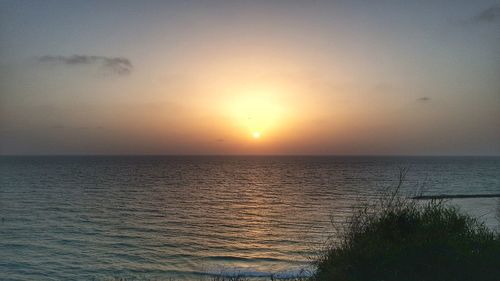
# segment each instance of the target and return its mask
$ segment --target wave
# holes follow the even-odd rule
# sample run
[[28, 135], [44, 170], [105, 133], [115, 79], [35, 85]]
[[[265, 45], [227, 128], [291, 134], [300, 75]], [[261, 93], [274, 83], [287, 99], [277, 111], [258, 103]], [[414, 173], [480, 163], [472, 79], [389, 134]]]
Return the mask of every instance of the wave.
[[308, 267], [300, 267], [277, 271], [263, 271], [252, 268], [230, 267], [224, 267], [223, 269], [207, 271], [204, 275], [215, 276], [236, 276], [245, 277], [264, 278], [268, 278], [270, 277], [286, 279], [288, 278], [303, 277], [310, 277], [314, 272], [312, 265]]
[[288, 262], [291, 260], [286, 259], [272, 258], [268, 257], [258, 258], [251, 258], [232, 256], [224, 255], [220, 255], [218, 256], [212, 256], [204, 257], [203, 259], [207, 260], [218, 261], [239, 261], [260, 262]]

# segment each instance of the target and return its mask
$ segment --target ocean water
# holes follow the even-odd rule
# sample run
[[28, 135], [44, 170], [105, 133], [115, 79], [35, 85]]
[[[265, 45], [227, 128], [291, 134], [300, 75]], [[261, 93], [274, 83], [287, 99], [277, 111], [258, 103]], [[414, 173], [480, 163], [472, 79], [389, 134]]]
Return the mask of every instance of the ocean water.
[[[402, 192], [409, 195], [421, 192], [425, 194], [481, 194], [500, 193], [500, 157], [278, 157], [103, 157], [0, 157], [0, 280], [103, 280], [118, 278], [161, 280], [173, 277], [186, 280], [198, 280], [207, 274], [223, 272], [254, 276], [306, 274], [312, 257], [328, 238], [335, 234], [333, 225], [340, 224], [362, 203], [377, 198], [382, 190], [396, 183], [400, 167], [410, 168]], [[490, 227], [497, 228], [499, 223], [496, 217], [500, 202], [497, 198], [477, 198], [448, 201], [482, 220]]]

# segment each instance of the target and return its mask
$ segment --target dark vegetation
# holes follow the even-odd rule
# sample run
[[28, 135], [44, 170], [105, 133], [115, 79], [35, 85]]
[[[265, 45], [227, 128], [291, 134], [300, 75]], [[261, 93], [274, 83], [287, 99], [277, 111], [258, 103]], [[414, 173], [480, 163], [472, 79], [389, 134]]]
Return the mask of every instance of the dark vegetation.
[[317, 270], [311, 278], [312, 281], [353, 281], [364, 280], [404, 281], [446, 280], [451, 281], [467, 280], [496, 281], [500, 280], [500, 234], [494, 232], [475, 219], [444, 203], [442, 200], [432, 200], [426, 203], [420, 203], [410, 199], [405, 199], [398, 194], [406, 171], [402, 171], [398, 186], [378, 203], [364, 208], [351, 219], [341, 234], [340, 239], [330, 245], [316, 262]]

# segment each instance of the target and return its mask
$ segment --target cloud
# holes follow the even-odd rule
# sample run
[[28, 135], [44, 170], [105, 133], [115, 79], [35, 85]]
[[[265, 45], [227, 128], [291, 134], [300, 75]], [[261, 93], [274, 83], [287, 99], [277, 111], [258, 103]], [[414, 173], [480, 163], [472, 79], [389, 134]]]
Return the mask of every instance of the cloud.
[[494, 5], [482, 11], [472, 18], [471, 21], [474, 23], [491, 23], [500, 20], [500, 5]]
[[53, 63], [67, 65], [99, 65], [107, 70], [108, 70], [119, 75], [126, 75], [131, 73], [133, 66], [129, 59], [122, 57], [116, 57], [94, 56], [82, 55], [62, 56], [58, 56], [46, 55], [38, 58], [38, 61], [42, 63]]
[[425, 97], [420, 97], [416, 99], [418, 102], [427, 102], [431, 100], [431, 99], [430, 97], [424, 96]]

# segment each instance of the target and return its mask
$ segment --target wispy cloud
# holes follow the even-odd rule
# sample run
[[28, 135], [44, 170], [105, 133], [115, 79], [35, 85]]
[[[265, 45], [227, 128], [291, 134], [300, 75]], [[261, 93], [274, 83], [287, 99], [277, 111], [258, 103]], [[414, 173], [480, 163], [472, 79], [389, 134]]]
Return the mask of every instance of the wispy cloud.
[[497, 4], [490, 7], [482, 11], [473, 17], [471, 18], [471, 22], [476, 23], [491, 23], [500, 20], [500, 5]]
[[421, 102], [428, 102], [432, 99], [430, 97], [424, 96], [422, 97], [420, 97], [416, 99], [416, 101]]
[[99, 65], [107, 70], [120, 75], [126, 75], [131, 73], [133, 66], [130, 60], [126, 58], [122, 57], [91, 56], [87, 55], [58, 56], [48, 55], [38, 57], [38, 61], [42, 63], [52, 63], [68, 65]]

